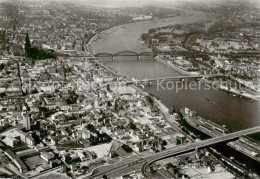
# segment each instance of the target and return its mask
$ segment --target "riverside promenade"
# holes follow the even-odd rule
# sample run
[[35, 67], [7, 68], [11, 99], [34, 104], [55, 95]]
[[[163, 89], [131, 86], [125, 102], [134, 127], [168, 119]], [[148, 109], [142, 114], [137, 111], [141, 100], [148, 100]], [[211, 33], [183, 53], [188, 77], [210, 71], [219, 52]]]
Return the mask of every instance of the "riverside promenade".
[[154, 58], [154, 59], [163, 64], [179, 72], [184, 75], [195, 76], [199, 74], [195, 72], [188, 72], [181, 69], [177, 67], [173, 64], [172, 63], [168, 63], [167, 61], [162, 59], [158, 56], [157, 56], [155, 57]]

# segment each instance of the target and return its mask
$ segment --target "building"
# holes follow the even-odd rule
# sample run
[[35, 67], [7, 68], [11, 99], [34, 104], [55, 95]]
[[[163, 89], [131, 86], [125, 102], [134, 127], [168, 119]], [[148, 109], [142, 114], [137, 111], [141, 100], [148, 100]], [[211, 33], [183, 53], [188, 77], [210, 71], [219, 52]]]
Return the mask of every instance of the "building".
[[85, 139], [89, 139], [90, 137], [90, 132], [86, 130], [83, 130], [82, 133], [82, 138]]
[[46, 162], [50, 162], [50, 160], [54, 159], [54, 155], [52, 153], [48, 152], [41, 152], [41, 153], [40, 157], [46, 161]]
[[20, 137], [20, 140], [25, 143], [29, 145], [30, 146], [34, 146], [35, 145], [35, 141], [34, 138], [26, 133], [25, 133], [18, 129], [14, 129], [14, 130], [16, 134], [15, 135]]
[[21, 159], [17, 156], [9, 149], [7, 149], [4, 153], [12, 160], [19, 169], [20, 173], [26, 173], [28, 171], [26, 166]]
[[6, 136], [5, 143], [10, 146], [13, 147], [19, 143], [19, 141], [15, 138], [11, 136]]
[[197, 115], [196, 111], [193, 111], [187, 108], [185, 108], [184, 111], [187, 116], [192, 117], [196, 117]]
[[161, 45], [154, 47], [154, 49], [157, 53], [164, 54], [168, 54], [168, 55], [172, 54], [172, 50], [169, 45], [164, 44], [162, 45]]
[[133, 18], [133, 21], [144, 21], [153, 19], [153, 16], [149, 16], [141, 15], [141, 16]]
[[186, 68], [192, 67], [192, 63], [186, 60], [175, 60], [174, 62], [179, 66]]
[[29, 116], [24, 114], [23, 112], [22, 114], [23, 122], [23, 126], [26, 130], [30, 130], [31, 128], [30, 120]]
[[189, 115], [190, 111], [190, 109], [186, 108], [185, 107], [184, 111], [186, 115]]

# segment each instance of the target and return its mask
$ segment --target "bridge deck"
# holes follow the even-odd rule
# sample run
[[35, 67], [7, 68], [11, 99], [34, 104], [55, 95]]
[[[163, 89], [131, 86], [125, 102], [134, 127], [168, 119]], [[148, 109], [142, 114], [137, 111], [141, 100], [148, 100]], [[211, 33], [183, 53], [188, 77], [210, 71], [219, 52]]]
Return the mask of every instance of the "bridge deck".
[[205, 147], [208, 146], [223, 142], [235, 139], [241, 136], [246, 135], [252, 134], [260, 132], [260, 126], [258, 126], [256, 127], [232, 133], [222, 136], [209, 139], [198, 142], [193, 143], [188, 145], [184, 145], [172, 148], [159, 153], [145, 159], [148, 161], [148, 164], [152, 163], [158, 160], [182, 153], [186, 151], [194, 150], [197, 148]]
[[177, 79], [181, 79], [196, 78], [204, 78], [202, 77], [206, 78], [213, 77], [219, 77], [223, 75], [199, 75], [189, 76], [185, 75], [187, 76], [182, 76], [166, 77], [159, 78], [149, 79], [137, 80], [129, 82], [130, 83], [145, 82], [150, 82], [155, 81], [166, 80]]
[[122, 52], [112, 53], [101, 53], [93, 54], [97, 57], [108, 57], [123, 56], [138, 56], [136, 57], [143, 56], [151, 56], [154, 54], [151, 52], [145, 52], [139, 53], [132, 51], [120, 51]]
[[[114, 176], [118, 171], [119, 173], [122, 171], [126, 168], [134, 167], [135, 169], [137, 165], [139, 169], [142, 163], [143, 164], [142, 171], [144, 172], [147, 166], [156, 161], [169, 157], [190, 151], [191, 151], [197, 148], [204, 147], [218, 143], [227, 141], [235, 139], [243, 135], [247, 135], [255, 133], [260, 132], [260, 126], [256, 126], [258, 127], [251, 128], [225, 135], [226, 136], [217, 137], [186, 145], [176, 146], [178, 147], [173, 147], [164, 151], [145, 157], [144, 158], [133, 161], [128, 162], [120, 166], [116, 165], [108, 170], [99, 173], [88, 177], [89, 178], [99, 178], [103, 176], [101, 175], [107, 174], [109, 174], [108, 175], [112, 173]], [[82, 177], [85, 178], [87, 177]]]

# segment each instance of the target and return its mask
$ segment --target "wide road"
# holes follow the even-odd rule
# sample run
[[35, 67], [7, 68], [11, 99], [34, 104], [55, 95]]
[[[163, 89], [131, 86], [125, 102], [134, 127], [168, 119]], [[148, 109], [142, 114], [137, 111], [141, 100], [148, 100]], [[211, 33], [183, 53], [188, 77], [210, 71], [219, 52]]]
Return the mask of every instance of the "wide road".
[[88, 178], [99, 178], [103, 175], [107, 173], [109, 175], [117, 176], [121, 175], [117, 172], [121, 172], [127, 168], [129, 169], [131, 168], [135, 168], [136, 165], [140, 166], [140, 164], [144, 164], [144, 171], [146, 167], [147, 166], [152, 163], [165, 158], [184, 153], [200, 148], [208, 146], [227, 141], [235, 139], [241, 136], [246, 135], [252, 134], [260, 132], [260, 126], [255, 127], [247, 129], [232, 133], [228, 134], [224, 136], [217, 137], [201, 141], [185, 145], [182, 145], [165, 150], [158, 153], [156, 153], [150, 156], [144, 157], [142, 161], [142, 159], [138, 161], [132, 162], [130, 162], [120, 167], [116, 166], [115, 168], [111, 169], [111, 167], [109, 171], [100, 173]]
[[200, 148], [212, 145], [223, 142], [235, 139], [241, 136], [246, 135], [253, 134], [259, 132], [260, 132], [260, 126], [258, 126], [253, 128], [247, 129], [240, 131], [224, 135], [224, 136], [217, 137], [197, 142], [191, 144], [178, 146], [164, 151], [160, 152], [149, 157], [145, 158], [148, 163], [152, 163], [158, 160], [182, 153], [187, 151], [193, 150], [197, 148]]

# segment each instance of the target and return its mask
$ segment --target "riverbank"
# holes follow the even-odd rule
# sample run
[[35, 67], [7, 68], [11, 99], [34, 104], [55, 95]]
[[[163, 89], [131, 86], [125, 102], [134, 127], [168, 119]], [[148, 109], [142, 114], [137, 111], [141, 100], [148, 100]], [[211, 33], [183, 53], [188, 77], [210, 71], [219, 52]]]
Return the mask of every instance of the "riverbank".
[[[176, 131], [181, 132], [179, 128], [178, 129], [178, 124], [174, 115], [170, 115], [169, 111], [171, 110], [164, 104], [159, 100], [157, 99], [153, 96], [140, 88], [136, 85], [132, 84], [131, 87], [137, 92], [138, 92], [144, 96], [151, 96], [153, 99], [157, 107], [161, 112], [165, 118], [168, 122]], [[105, 65], [100, 62], [95, 62], [98, 64], [103, 68], [107, 70], [114, 75], [119, 76], [120, 76], [111, 69]], [[130, 82], [129, 80], [121, 76], [121, 79], [125, 82]]]
[[154, 59], [163, 64], [175, 70], [184, 75], [193, 76], [198, 75], [198, 73], [194, 72], [188, 72], [184, 70], [179, 68], [173, 64], [172, 63], [168, 63], [168, 62], [162, 59], [158, 56], [157, 56], [155, 57], [154, 58]]
[[93, 50], [97, 53], [102, 53], [106, 52], [111, 53], [116, 53], [122, 51], [133, 51], [137, 53], [141, 53], [147, 50], [143, 46], [140, 42], [140, 38], [142, 33], [147, 33], [150, 29], [154, 28], [168, 25], [181, 24], [187, 24], [192, 23], [198, 21], [205, 22], [213, 18], [210, 14], [201, 12], [199, 13], [195, 13], [191, 15], [185, 15], [185, 13], [179, 16], [168, 17], [161, 19], [155, 19], [148, 21], [143, 21], [131, 23], [114, 27], [101, 32], [98, 40], [92, 41], [91, 46]]
[[221, 85], [212, 84], [215, 82], [207, 80], [202, 80], [199, 82], [206, 84], [206, 83], [212, 85], [213, 85], [221, 90], [225, 91], [229, 93], [232, 93], [234, 97], [238, 98], [242, 100], [244, 99], [245, 100], [255, 101], [260, 102], [260, 95], [258, 96], [254, 96], [250, 94], [246, 93], [240, 93], [239, 91], [232, 88], [230, 89], [228, 89], [228, 87]]
[[[256, 102], [252, 102], [238, 98], [233, 97], [231, 93], [230, 94], [223, 90], [206, 90], [202, 89], [192, 90], [189, 89], [180, 91], [178, 94], [171, 90], [166, 90], [158, 89], [156, 85], [153, 84], [145, 86], [145, 91], [148, 93], [159, 97], [163, 104], [167, 106], [175, 106], [176, 109], [187, 107], [201, 114], [202, 118], [209, 119], [218, 124], [223, 124], [236, 131], [255, 126], [260, 125], [259, 116], [259, 110], [260, 104]], [[145, 44], [141, 43], [140, 37], [142, 33], [147, 33], [149, 29], [166, 25], [167, 24], [186, 24], [197, 18], [197, 15], [195, 18], [185, 17], [180, 21], [180, 17], [166, 18], [163, 23], [156, 20], [154, 20], [144, 23], [145, 22], [140, 22], [125, 26], [125, 28], [116, 28], [106, 31], [96, 42], [92, 41], [91, 46], [96, 53], [103, 52], [115, 53], [122, 50], [128, 50], [138, 52], [143, 52], [145, 48]], [[122, 57], [120, 60], [111, 62], [102, 62], [105, 66], [109, 66], [119, 74], [128, 78], [144, 79], [157, 78], [181, 75], [180, 70], [176, 68], [169, 68], [168, 64], [164, 64], [155, 59], [143, 60], [135, 60], [131, 61], [128, 57]], [[205, 98], [209, 99], [215, 102], [215, 104], [211, 103], [207, 100]]]
[[[222, 85], [218, 85], [215, 87], [217, 87], [221, 90], [222, 90], [226, 91], [235, 95], [234, 97], [236, 97], [240, 99], [251, 100], [255, 101], [260, 102], [260, 95], [256, 96], [248, 93], [240, 93], [239, 91], [232, 88], [230, 89], [228, 89], [228, 87]], [[158, 56], [157, 56], [153, 58], [163, 64], [179, 72], [184, 75], [193, 76], [198, 75], [198, 73], [194, 72], [188, 72], [181, 69], [174, 65], [175, 64], [169, 63]], [[207, 80], [203, 82], [207, 82], [211, 84], [211, 85], [215, 85], [217, 84], [212, 84], [215, 82]]]

